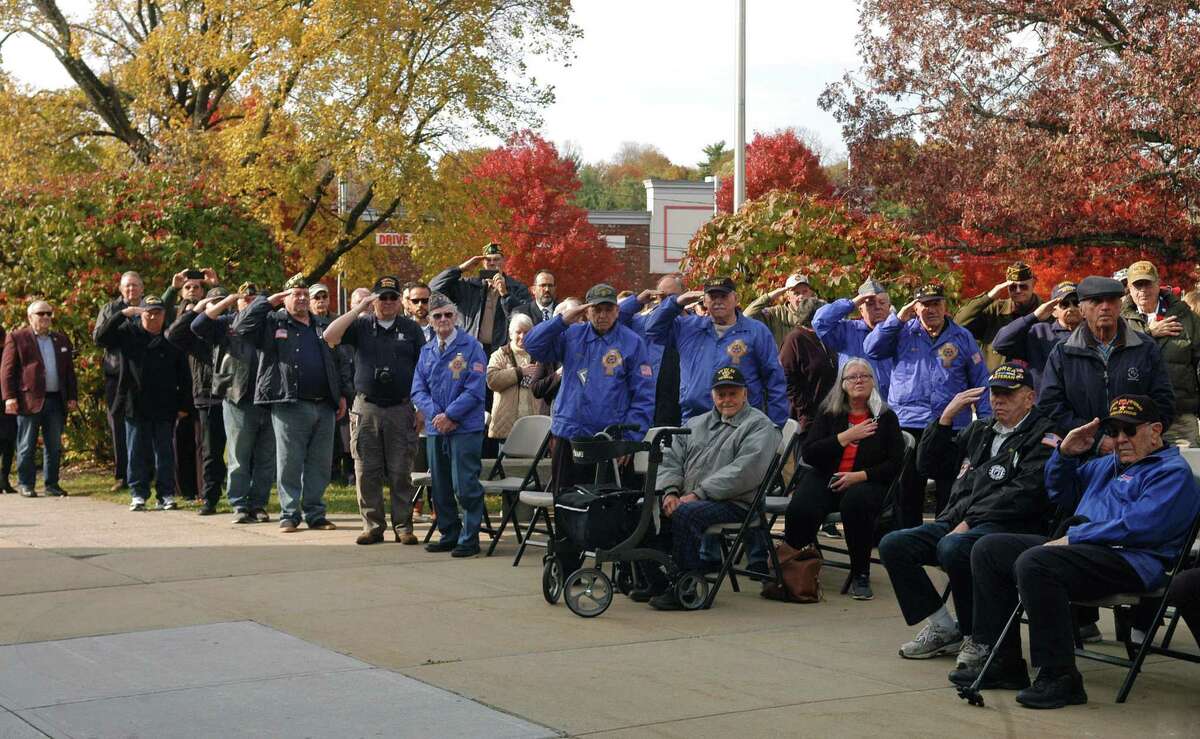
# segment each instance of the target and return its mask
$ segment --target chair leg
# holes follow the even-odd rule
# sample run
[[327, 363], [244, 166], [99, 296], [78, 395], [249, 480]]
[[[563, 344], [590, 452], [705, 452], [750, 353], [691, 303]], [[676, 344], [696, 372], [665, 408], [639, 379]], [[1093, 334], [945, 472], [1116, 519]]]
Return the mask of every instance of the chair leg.
[[[492, 540], [487, 551], [486, 556], [491, 557], [500, 539], [501, 534], [513, 515], [513, 509], [510, 508], [505, 511], [501, 520], [499, 529], [491, 532]], [[485, 507], [484, 515], [490, 530], [491, 524]]]
[[1135, 680], [1159, 630], [1167, 605], [1165, 596], [1156, 610], [1155, 616], [1150, 625], [1122, 684], [1117, 694], [1116, 703], [1124, 703], [1132, 689]]
[[840, 590], [840, 594], [844, 595], [848, 593], [851, 584], [853, 579], [853, 572], [848, 571], [847, 575]]
[[741, 550], [740, 543], [735, 541], [738, 545], [733, 549], [730, 548], [727, 540], [723, 533], [719, 537], [722, 553], [722, 559], [728, 563], [728, 575], [731, 587], [734, 592], [740, 592], [740, 587], [737, 578], [737, 563], [733, 556], [734, 550]]
[[514, 557], [513, 566], [518, 566], [528, 544], [531, 536], [537, 531], [536, 526], [538, 519], [543, 513], [544, 509], [540, 508], [534, 508], [533, 514], [526, 527], [524, 537], [518, 536], [520, 544]]

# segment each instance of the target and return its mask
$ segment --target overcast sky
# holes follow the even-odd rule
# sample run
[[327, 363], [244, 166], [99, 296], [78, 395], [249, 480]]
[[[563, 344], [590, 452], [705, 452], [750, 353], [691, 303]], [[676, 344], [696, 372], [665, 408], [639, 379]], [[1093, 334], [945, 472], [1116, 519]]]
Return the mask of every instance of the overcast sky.
[[[576, 0], [574, 20], [584, 31], [570, 67], [533, 62], [533, 74], [556, 88], [557, 102], [544, 113], [543, 135], [554, 142], [574, 141], [587, 162], [611, 158], [624, 140], [655, 144], [676, 164], [698, 163], [703, 145], [724, 139], [729, 146], [733, 140], [735, 0]], [[855, 43], [857, 4], [848, 0], [748, 0], [747, 47], [747, 127], [750, 132], [798, 126], [812, 130], [829, 148], [844, 151], [838, 124], [815, 103], [824, 86], [858, 65]], [[21, 80], [40, 87], [63, 87], [70, 81], [55, 60], [32, 41], [14, 38], [3, 46], [3, 67]], [[69, 14], [78, 15], [91, 4], [86, 0], [59, 0]]]

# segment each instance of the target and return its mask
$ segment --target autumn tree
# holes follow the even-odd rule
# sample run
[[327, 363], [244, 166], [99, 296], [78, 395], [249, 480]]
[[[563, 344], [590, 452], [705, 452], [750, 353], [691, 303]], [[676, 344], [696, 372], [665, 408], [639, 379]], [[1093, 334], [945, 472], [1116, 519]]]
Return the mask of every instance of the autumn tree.
[[1185, 258], [1195, 253], [1200, 175], [1196, 170], [1200, 124], [1200, 12], [1193, 3], [1176, 0], [1050, 0], [1034, 3], [1017, 0], [865, 0], [861, 5], [859, 43], [865, 66], [826, 90], [820, 102], [840, 120], [853, 160], [852, 177], [861, 192], [878, 193], [909, 210], [916, 226], [955, 241], [955, 228], [1012, 247], [1103, 245], [1157, 250], [1169, 258]]
[[[428, 182], [430, 157], [474, 133], [505, 134], [535, 119], [537, 110], [552, 100], [551, 91], [527, 75], [524, 59], [535, 54], [566, 56], [579, 30], [569, 23], [569, 0], [302, 0], [265, 3], [237, 0], [214, 3], [195, 0], [104, 0], [85, 18], [69, 18], [56, 0], [4, 0], [0, 5], [0, 32], [30, 36], [51, 51], [71, 78], [84, 109], [83, 120], [65, 119], [58, 136], [71, 141], [97, 138], [120, 146], [130, 167], [162, 162], [206, 173], [257, 217], [273, 225], [280, 240], [303, 255], [310, 281], [324, 274], [345, 254], [369, 238], [382, 220], [397, 215], [406, 199]], [[339, 174], [364, 183], [352, 201], [339, 203]]]
[[583, 295], [591, 285], [610, 279], [618, 267], [614, 255], [587, 219], [587, 211], [571, 203], [580, 185], [572, 161], [560, 155], [554, 145], [527, 130], [511, 136], [505, 145], [485, 153], [473, 152], [467, 162], [442, 163], [441, 172], [449, 178], [460, 177], [462, 188], [449, 186], [438, 191], [454, 198], [418, 230], [415, 255], [428, 275], [481, 252], [483, 245], [492, 241], [501, 243], [506, 256], [506, 270], [529, 284], [538, 269], [549, 269], [556, 274], [559, 295]]
[[725, 140], [721, 140], [701, 148], [705, 158], [696, 165], [700, 175], [704, 177], [716, 175], [721, 169], [732, 157], [732, 152], [727, 149]]
[[585, 165], [579, 171], [581, 187], [575, 199], [576, 204], [591, 210], [644, 210], [646, 206], [645, 179], [663, 179], [667, 180], [698, 179], [700, 175], [697, 170], [673, 163], [663, 152], [654, 145], [635, 142], [624, 142], [611, 160]]
[[[824, 197], [832, 194], [832, 187], [825, 175], [818, 157], [802, 142], [794, 129], [784, 129], [770, 134], [756, 133], [746, 149], [746, 195], [748, 200], [754, 199], [772, 190], [781, 190]], [[726, 177], [721, 180], [716, 196], [718, 211], [728, 212], [732, 209], [733, 177]]]

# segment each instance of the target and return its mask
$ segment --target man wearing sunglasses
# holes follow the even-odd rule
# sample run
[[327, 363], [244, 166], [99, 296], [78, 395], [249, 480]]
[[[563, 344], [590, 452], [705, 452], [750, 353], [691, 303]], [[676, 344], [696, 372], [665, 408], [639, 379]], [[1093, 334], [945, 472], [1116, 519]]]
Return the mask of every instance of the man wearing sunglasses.
[[429, 317], [429, 304], [431, 293], [429, 286], [423, 282], [413, 281], [405, 284], [403, 294], [405, 315], [416, 323], [421, 330], [426, 341], [432, 340], [433, 330]]
[[[1049, 709], [1088, 702], [1075, 660], [1071, 601], [1098, 599], [1115, 593], [1148, 591], [1160, 586], [1167, 562], [1174, 560], [1192, 523], [1200, 512], [1200, 494], [1189, 466], [1176, 447], [1163, 444], [1164, 414], [1152, 397], [1129, 394], [1116, 397], [1103, 415], [1072, 429], [1046, 463], [1046, 485], [1051, 501], [1075, 513], [1053, 539], [1031, 534], [991, 534], [981, 539], [972, 550], [976, 642], [999, 650], [982, 682], [982, 687], [1017, 690], [1016, 701], [1026, 707]], [[1000, 634], [1019, 597], [1029, 623], [1031, 662], [1039, 670], [1031, 686], [1021, 651], [1019, 629], [1011, 629], [1004, 643], [996, 645]], [[951, 672], [950, 681], [958, 685], [969, 685], [978, 675], [979, 667]], [[1100, 432], [1113, 441], [1113, 453], [1091, 458]]]
[[994, 369], [1005, 359], [993, 345], [997, 332], [1014, 320], [1033, 312], [1041, 301], [1034, 291], [1036, 278], [1028, 264], [1018, 261], [1006, 268], [1004, 281], [996, 285], [988, 291], [965, 302], [953, 317], [955, 321], [972, 333], [982, 348], [989, 369]]
[[1062, 282], [1054, 287], [1049, 300], [1039, 306], [1034, 312], [1015, 319], [997, 332], [992, 347], [999, 353], [1009, 358], [1024, 361], [1029, 367], [1035, 382], [1034, 387], [1039, 387], [1043, 369], [1051, 351], [1059, 343], [1066, 340], [1082, 321], [1082, 316], [1076, 284], [1072, 282]]
[[386, 475], [389, 486], [392, 527], [396, 541], [408, 545], [418, 544], [412, 522], [412, 489], [410, 477], [413, 453], [417, 444], [417, 431], [410, 393], [415, 365], [425, 338], [416, 323], [402, 315], [400, 281], [395, 276], [384, 276], [377, 280], [370, 294], [351, 310], [334, 320], [324, 331], [324, 339], [332, 348], [342, 344], [353, 349], [354, 383], [355, 396], [350, 411], [350, 450], [354, 460], [356, 485], [364, 532], [357, 538], [357, 544], [368, 545], [383, 541], [386, 524], [383, 482]]
[[30, 304], [27, 310], [29, 326], [12, 332], [4, 340], [3, 360], [0, 364], [0, 387], [4, 400], [4, 413], [9, 416], [16, 416], [18, 489], [23, 496], [35, 498], [35, 454], [40, 431], [44, 446], [43, 468], [45, 493], [52, 496], [68, 495], [59, 484], [59, 470], [62, 446], [61, 441], [67, 412], [76, 410], [78, 397], [72, 344], [64, 333], [52, 329], [53, 310], [49, 304], [39, 300]]
[[1194, 447], [1200, 446], [1197, 412], [1200, 407], [1200, 387], [1197, 372], [1200, 367], [1200, 318], [1170, 290], [1162, 288], [1156, 266], [1148, 261], [1138, 261], [1127, 269], [1128, 294], [1123, 305], [1122, 316], [1133, 328], [1149, 335], [1160, 350], [1175, 394], [1175, 419], [1164, 433], [1165, 440], [1170, 443]]

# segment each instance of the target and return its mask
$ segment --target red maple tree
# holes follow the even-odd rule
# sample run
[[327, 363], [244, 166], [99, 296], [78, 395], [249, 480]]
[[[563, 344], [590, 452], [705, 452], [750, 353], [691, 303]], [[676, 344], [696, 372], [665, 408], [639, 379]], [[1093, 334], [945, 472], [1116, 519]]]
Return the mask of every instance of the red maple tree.
[[[780, 190], [823, 197], [827, 197], [832, 194], [833, 188], [821, 167], [819, 159], [799, 138], [792, 129], [783, 129], [770, 134], [756, 133], [746, 149], [746, 198], [751, 201], [772, 190]], [[721, 182], [716, 197], [718, 210], [722, 212], [732, 211], [733, 177], [726, 177]]]
[[471, 243], [500, 242], [506, 256], [506, 271], [530, 285], [537, 270], [547, 269], [555, 273], [558, 294], [582, 296], [593, 284], [611, 279], [618, 269], [617, 260], [596, 229], [588, 222], [586, 210], [571, 204], [572, 196], [581, 185], [572, 162], [560, 155], [555, 146], [531, 131], [525, 130], [512, 135], [504, 145], [486, 153], [465, 178], [468, 184], [478, 188], [479, 194], [468, 206], [472, 222], [479, 224], [480, 234], [467, 236]]

